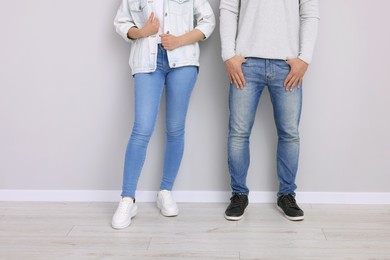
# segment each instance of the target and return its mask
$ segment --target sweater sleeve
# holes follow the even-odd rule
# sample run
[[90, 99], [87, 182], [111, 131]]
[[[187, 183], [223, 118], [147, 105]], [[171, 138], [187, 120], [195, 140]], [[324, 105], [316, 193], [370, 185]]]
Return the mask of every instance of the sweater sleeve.
[[240, 0], [221, 0], [220, 5], [220, 32], [221, 42], [222, 56], [223, 62], [231, 58], [236, 55], [236, 42], [238, 23], [240, 3]]
[[318, 31], [319, 19], [320, 19], [319, 14], [319, 0], [300, 0], [300, 41], [299, 58], [305, 62], [309, 64], [312, 60], [313, 53]]

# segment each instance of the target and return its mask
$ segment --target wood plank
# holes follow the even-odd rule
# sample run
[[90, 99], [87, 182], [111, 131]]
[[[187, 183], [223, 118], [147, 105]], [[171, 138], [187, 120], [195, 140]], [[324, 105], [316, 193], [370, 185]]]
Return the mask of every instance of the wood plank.
[[324, 228], [324, 233], [328, 241], [329, 240], [335, 240], [339, 241], [341, 240], [358, 241], [356, 242], [365, 241], [390, 241], [390, 226], [383, 227], [382, 229], [377, 229], [365, 228], [363, 225], [359, 228], [353, 228], [355, 229], [347, 228]]
[[327, 241], [298, 240], [294, 241], [264, 241], [264, 243], [258, 245], [258, 249], [240, 250], [240, 260], [269, 259], [294, 259], [298, 260], [303, 259], [385, 259], [389, 259], [390, 251], [390, 241], [384, 241], [380, 242], [372, 241], [365, 241], [361, 242], [357, 241]]
[[64, 237], [70, 232], [73, 227], [73, 225], [58, 223], [50, 222], [52, 223], [42, 223], [38, 225], [25, 223], [10, 224], [5, 221], [3, 219], [0, 223], [0, 237], [14, 237], [37, 236], [60, 236]]
[[150, 249], [159, 250], [169, 247], [173, 243], [178, 250], [192, 249], [201, 248], [205, 250], [225, 250], [232, 251], [252, 249], [258, 248], [258, 245], [264, 243], [264, 241], [274, 241], [278, 243], [285, 241], [309, 240], [322, 242], [326, 240], [321, 229], [289, 229], [273, 227], [269, 228], [253, 227], [229, 227], [212, 229], [207, 232], [202, 230], [196, 231], [177, 233], [173, 234], [167, 239], [162, 236], [154, 236], [149, 247]]
[[123, 237], [103, 237], [99, 236], [86, 238], [82, 237], [49, 237], [51, 236], [43, 237], [39, 236], [33, 237], [17, 237], [13, 236], [8, 238], [0, 237], [0, 248], [15, 248], [19, 250], [33, 250], [38, 248], [44, 250], [52, 248], [57, 249], [70, 249], [93, 248], [102, 248], [115, 250], [124, 247], [127, 249], [139, 249], [146, 250], [150, 243], [152, 237], [129, 237], [131, 236]]
[[148, 250], [136, 250], [126, 249], [126, 247], [122, 247], [114, 250], [95, 248], [85, 249], [85, 248], [74, 250], [76, 249], [69, 249], [63, 250], [51, 249], [22, 251], [18, 250], [10, 249], [6, 251], [2, 251], [0, 247], [0, 259], [8, 260], [13, 259], [45, 260], [60, 259], [73, 259], [77, 260], [81, 259], [85, 260], [94, 259], [121, 260], [135, 259], [138, 260], [169, 260], [173, 259], [182, 260], [184, 259], [189, 260], [239, 260], [239, 253], [223, 252], [182, 251], [178, 251], [173, 249], [160, 251]]

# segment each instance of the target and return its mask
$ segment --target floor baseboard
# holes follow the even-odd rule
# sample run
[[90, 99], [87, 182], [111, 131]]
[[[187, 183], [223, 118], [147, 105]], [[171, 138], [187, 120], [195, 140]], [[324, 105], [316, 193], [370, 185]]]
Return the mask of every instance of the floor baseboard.
[[[120, 191], [116, 190], [0, 190], [0, 201], [54, 201], [91, 202], [117, 202], [120, 196]], [[364, 192], [297, 192], [297, 199], [299, 203], [339, 204], [390, 204], [390, 193]], [[174, 198], [178, 202], [220, 203], [227, 203], [232, 193], [225, 191], [173, 191]], [[249, 196], [250, 203], [274, 203], [276, 200], [276, 192], [268, 192], [252, 191]], [[137, 191], [137, 201], [142, 202], [154, 202], [156, 198], [156, 191]]]

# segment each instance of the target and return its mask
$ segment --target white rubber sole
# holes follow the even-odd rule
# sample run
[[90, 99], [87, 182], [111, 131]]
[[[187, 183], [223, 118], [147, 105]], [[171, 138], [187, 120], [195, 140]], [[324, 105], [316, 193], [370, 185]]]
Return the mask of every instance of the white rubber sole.
[[226, 216], [228, 215], [224, 214], [225, 219], [231, 221], [236, 221], [240, 220], [244, 217], [245, 213], [245, 210], [244, 213], [240, 216], [236, 217], [232, 216]]
[[283, 209], [278, 206], [277, 205], [277, 209], [289, 220], [294, 221], [299, 221], [304, 220], [304, 216], [292, 217], [289, 216], [284, 213]]
[[168, 211], [169, 210], [165, 210], [161, 209], [163, 208], [159, 201], [157, 199], [157, 206], [160, 210], [161, 215], [165, 216], [166, 217], [174, 217], [178, 216], [179, 212], [179, 209]]
[[126, 227], [130, 226], [131, 222], [131, 219], [135, 217], [137, 214], [138, 209], [137, 205], [134, 205], [134, 209], [130, 212], [130, 216], [128, 220], [126, 220], [126, 222], [119, 224], [115, 225], [117, 224], [112, 223], [111, 225], [113, 229], [117, 229], [117, 230], [126, 228]]

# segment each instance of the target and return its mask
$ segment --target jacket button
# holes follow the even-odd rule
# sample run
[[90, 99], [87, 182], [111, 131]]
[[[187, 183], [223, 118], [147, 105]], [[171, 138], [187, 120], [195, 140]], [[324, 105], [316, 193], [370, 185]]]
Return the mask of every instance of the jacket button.
[[174, 67], [177, 65], [174, 63], [171, 65]]

